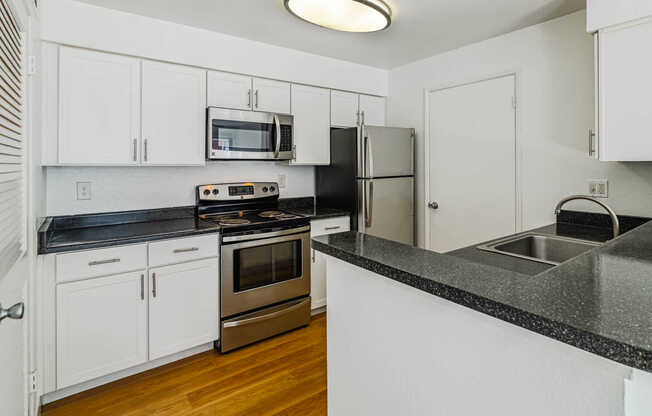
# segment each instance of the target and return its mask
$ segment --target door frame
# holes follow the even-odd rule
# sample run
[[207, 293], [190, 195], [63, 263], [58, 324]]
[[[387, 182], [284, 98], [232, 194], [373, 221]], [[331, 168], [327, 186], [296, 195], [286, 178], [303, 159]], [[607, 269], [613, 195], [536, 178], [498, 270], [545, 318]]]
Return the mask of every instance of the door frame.
[[424, 211], [424, 222], [425, 226], [424, 247], [429, 250], [431, 249], [431, 243], [430, 239], [431, 229], [431, 224], [428, 203], [430, 200], [430, 142], [431, 138], [430, 131], [430, 94], [436, 92], [498, 79], [513, 76], [514, 80], [515, 114], [515, 203], [515, 228], [516, 232], [523, 232], [523, 219], [522, 176], [521, 172], [522, 164], [522, 146], [520, 142], [521, 133], [520, 129], [521, 123], [520, 78], [520, 70], [512, 70], [493, 74], [482, 77], [470, 77], [457, 82], [447, 83], [424, 89], [424, 157], [425, 161], [424, 170], [424, 199], [423, 203]]

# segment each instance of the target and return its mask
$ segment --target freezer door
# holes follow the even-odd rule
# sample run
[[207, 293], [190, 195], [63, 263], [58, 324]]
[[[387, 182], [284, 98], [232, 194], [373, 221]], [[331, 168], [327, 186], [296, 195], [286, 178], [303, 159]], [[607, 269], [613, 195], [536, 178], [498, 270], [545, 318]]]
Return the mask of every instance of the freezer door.
[[358, 218], [358, 231], [367, 234], [410, 245], [414, 245], [414, 177], [398, 177], [395, 178], [357, 180], [358, 193], [361, 197], [359, 201]]
[[361, 130], [359, 149], [359, 178], [372, 178], [414, 175], [414, 129], [367, 126], [363, 126]]

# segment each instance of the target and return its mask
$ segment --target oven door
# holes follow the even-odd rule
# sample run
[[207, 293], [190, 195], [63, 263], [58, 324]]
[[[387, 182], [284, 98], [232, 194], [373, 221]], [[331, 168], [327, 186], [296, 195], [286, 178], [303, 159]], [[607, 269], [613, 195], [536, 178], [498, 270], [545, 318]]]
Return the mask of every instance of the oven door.
[[259, 239], [252, 241], [237, 242], [232, 244], [224, 243], [221, 247], [221, 317], [224, 318], [306, 295], [310, 293], [310, 266], [309, 262], [310, 242], [310, 232]]
[[293, 153], [292, 133], [293, 128], [292, 124], [293, 120], [292, 116], [260, 112], [233, 110], [210, 107], [208, 111], [207, 142], [207, 154], [209, 159], [279, 160], [291, 160]]

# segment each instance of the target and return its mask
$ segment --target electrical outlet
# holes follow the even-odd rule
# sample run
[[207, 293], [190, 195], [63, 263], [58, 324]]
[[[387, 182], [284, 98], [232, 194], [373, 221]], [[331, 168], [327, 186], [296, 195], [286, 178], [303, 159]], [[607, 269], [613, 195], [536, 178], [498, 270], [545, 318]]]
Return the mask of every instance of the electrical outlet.
[[77, 200], [90, 200], [91, 198], [91, 182], [77, 182], [76, 184], [76, 188]]
[[589, 194], [594, 197], [608, 198], [608, 179], [597, 179], [588, 181], [589, 185]]
[[286, 186], [286, 175], [284, 174], [279, 174], [278, 177], [278, 184], [279, 188], [285, 188]]

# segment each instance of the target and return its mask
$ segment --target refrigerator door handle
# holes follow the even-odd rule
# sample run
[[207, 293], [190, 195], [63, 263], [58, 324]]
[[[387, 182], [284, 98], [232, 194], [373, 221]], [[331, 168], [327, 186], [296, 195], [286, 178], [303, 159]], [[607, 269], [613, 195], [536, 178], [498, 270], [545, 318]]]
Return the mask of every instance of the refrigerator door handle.
[[373, 180], [369, 180], [369, 191], [366, 196], [365, 217], [365, 224], [366, 228], [370, 228], [372, 226], [373, 212]]
[[367, 161], [368, 165], [369, 177], [372, 178], [374, 177], [374, 166], [373, 153], [373, 149], [369, 140], [369, 138], [366, 131], [365, 132], [365, 140], [367, 152], [367, 157], [368, 157]]

